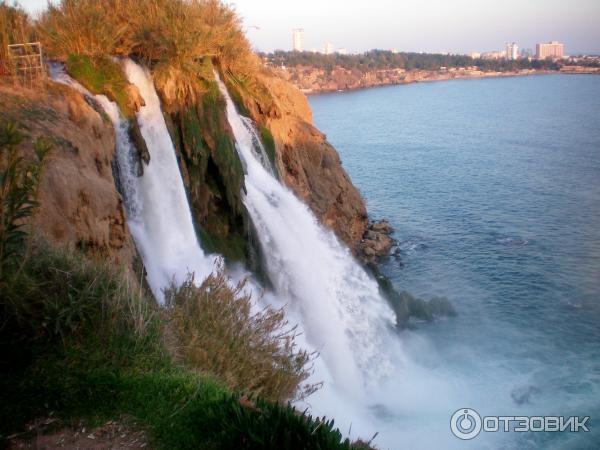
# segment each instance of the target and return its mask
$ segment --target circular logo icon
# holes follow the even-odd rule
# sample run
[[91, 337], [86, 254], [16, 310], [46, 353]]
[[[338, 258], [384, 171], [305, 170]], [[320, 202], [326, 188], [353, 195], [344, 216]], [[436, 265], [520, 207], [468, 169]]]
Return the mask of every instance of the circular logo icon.
[[469, 440], [475, 438], [481, 430], [482, 422], [480, 415], [475, 410], [468, 408], [463, 408], [458, 410], [451, 416], [450, 427], [453, 434], [460, 439], [465, 440]]

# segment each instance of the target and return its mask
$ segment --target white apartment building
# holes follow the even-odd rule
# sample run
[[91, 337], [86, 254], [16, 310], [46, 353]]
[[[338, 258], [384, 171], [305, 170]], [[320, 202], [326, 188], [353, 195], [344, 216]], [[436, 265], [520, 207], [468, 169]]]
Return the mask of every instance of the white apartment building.
[[304, 48], [304, 29], [300, 28], [297, 28], [292, 30], [292, 45], [293, 51], [303, 52]]

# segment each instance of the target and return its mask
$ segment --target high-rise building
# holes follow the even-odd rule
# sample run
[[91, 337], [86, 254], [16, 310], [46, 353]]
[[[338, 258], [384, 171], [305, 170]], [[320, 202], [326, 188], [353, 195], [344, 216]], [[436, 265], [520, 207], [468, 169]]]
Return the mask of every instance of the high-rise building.
[[330, 42], [326, 42], [324, 45], [324, 53], [325, 55], [329, 55], [334, 53], [334, 47], [332, 43]]
[[536, 58], [540, 59], [544, 59], [548, 58], [557, 59], [563, 58], [564, 54], [564, 44], [560, 43], [556, 41], [552, 41], [548, 43], [540, 43], [536, 45]]
[[517, 44], [513, 42], [514, 43], [507, 43], [506, 46], [506, 59], [510, 60], [514, 60], [518, 59], [518, 46]]
[[304, 29], [301, 28], [297, 28], [292, 30], [292, 36], [293, 50], [295, 51], [302, 52], [304, 49]]

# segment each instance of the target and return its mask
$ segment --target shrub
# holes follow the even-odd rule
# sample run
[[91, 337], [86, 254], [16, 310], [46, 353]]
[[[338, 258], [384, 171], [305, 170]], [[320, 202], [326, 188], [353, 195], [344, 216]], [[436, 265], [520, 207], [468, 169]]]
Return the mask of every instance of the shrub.
[[27, 162], [20, 156], [19, 149], [24, 137], [13, 123], [7, 123], [0, 130], [0, 280], [8, 265], [13, 264], [20, 255], [24, 247], [26, 235], [23, 229], [26, 220], [32, 213], [37, 204], [35, 198], [42, 171], [43, 160], [50, 149], [49, 141], [39, 137], [34, 144], [38, 161], [33, 163]]
[[213, 80], [212, 70], [207, 71], [205, 61], [212, 58], [219, 61], [220, 68], [251, 91], [256, 91], [256, 75], [261, 69], [260, 61], [253, 53], [250, 45], [243, 33], [240, 19], [232, 8], [218, 0], [108, 0], [101, 2], [94, 0], [62, 0], [57, 4], [51, 5], [39, 22], [38, 28], [50, 56], [64, 59], [71, 55], [100, 56], [134, 56], [154, 68], [157, 87], [168, 107], [195, 104], [203, 92], [203, 81]]
[[12, 337], [16, 341], [48, 343], [57, 340], [86, 338], [88, 333], [111, 334], [118, 330], [132, 330], [137, 336], [145, 335], [155, 313], [152, 302], [132, 286], [130, 282], [107, 263], [93, 262], [87, 259], [83, 255], [59, 249], [53, 249], [40, 242], [34, 242], [31, 251], [18, 268], [4, 277], [2, 287], [3, 293], [1, 303], [5, 310], [7, 321], [19, 332]]
[[176, 339], [176, 351], [187, 365], [206, 373], [212, 374], [232, 389], [248, 391], [270, 400], [286, 400], [309, 395], [317, 389], [318, 385], [301, 384], [310, 376], [312, 355], [295, 347], [295, 328], [290, 328], [282, 310], [264, 309], [255, 313], [249, 293], [245, 293], [243, 282], [232, 289], [221, 269], [215, 274], [211, 275], [198, 287], [190, 275], [180, 288], [172, 287], [166, 292], [168, 324]]

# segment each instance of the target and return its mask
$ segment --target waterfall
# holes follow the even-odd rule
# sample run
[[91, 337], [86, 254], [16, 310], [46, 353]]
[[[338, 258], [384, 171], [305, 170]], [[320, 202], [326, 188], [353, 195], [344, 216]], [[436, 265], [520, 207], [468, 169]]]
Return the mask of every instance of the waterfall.
[[239, 116], [243, 124], [246, 128], [251, 139], [251, 143], [250, 147], [254, 153], [254, 154], [260, 161], [262, 165], [271, 175], [275, 176], [275, 171], [267, 154], [263, 144], [257, 132], [252, 120], [249, 117]]
[[[201, 248], [195, 230], [189, 205], [174, 148], [162, 112], [160, 103], [150, 72], [130, 60], [125, 60], [124, 65], [126, 75], [129, 81], [137, 87], [145, 103], [136, 115], [140, 130], [150, 153], [150, 163], [145, 167], [143, 176], [137, 178], [129, 166], [124, 178], [134, 177], [135, 190], [138, 200], [135, 211], [128, 219], [128, 224], [144, 261], [147, 272], [147, 279], [154, 295], [159, 301], [163, 300], [163, 289], [173, 282], [180, 284], [188, 273], [194, 273], [198, 281], [206, 278], [214, 268], [216, 257], [205, 255]], [[122, 144], [127, 155], [131, 153], [131, 145], [128, 139]]]
[[390, 372], [391, 362], [386, 355], [384, 337], [393, 319], [393, 314], [379, 294], [378, 285], [353, 258], [349, 250], [339, 242], [332, 232], [322, 227], [307, 206], [277, 180], [265, 167], [254, 144], [258, 139], [246, 119], [238, 114], [225, 86], [217, 76], [220, 89], [227, 102], [227, 117], [235, 136], [237, 151], [244, 164], [246, 192], [244, 203], [258, 232], [258, 237], [265, 256], [267, 272], [274, 285], [277, 296], [286, 300], [291, 314], [299, 319], [307, 340], [320, 354], [335, 385], [350, 395], [371, 383], [376, 383]]
[[124, 199], [128, 226], [145, 266], [148, 283], [155, 297], [160, 303], [164, 302], [163, 290], [172, 283], [180, 284], [189, 273], [194, 273], [197, 280], [201, 281], [213, 271], [217, 258], [211, 255], [205, 255], [198, 242], [183, 182], [172, 142], [163, 117], [158, 96], [150, 73], [130, 60], [124, 60], [124, 68], [129, 81], [138, 88], [145, 104], [136, 115], [140, 130], [150, 153], [150, 161], [141, 177], [137, 177], [135, 151], [129, 137], [127, 120], [122, 117], [116, 104], [102, 95], [94, 96], [55, 65], [52, 69], [52, 77], [57, 81], [70, 85], [99, 103], [113, 123], [116, 137], [116, 158], [121, 188]]

